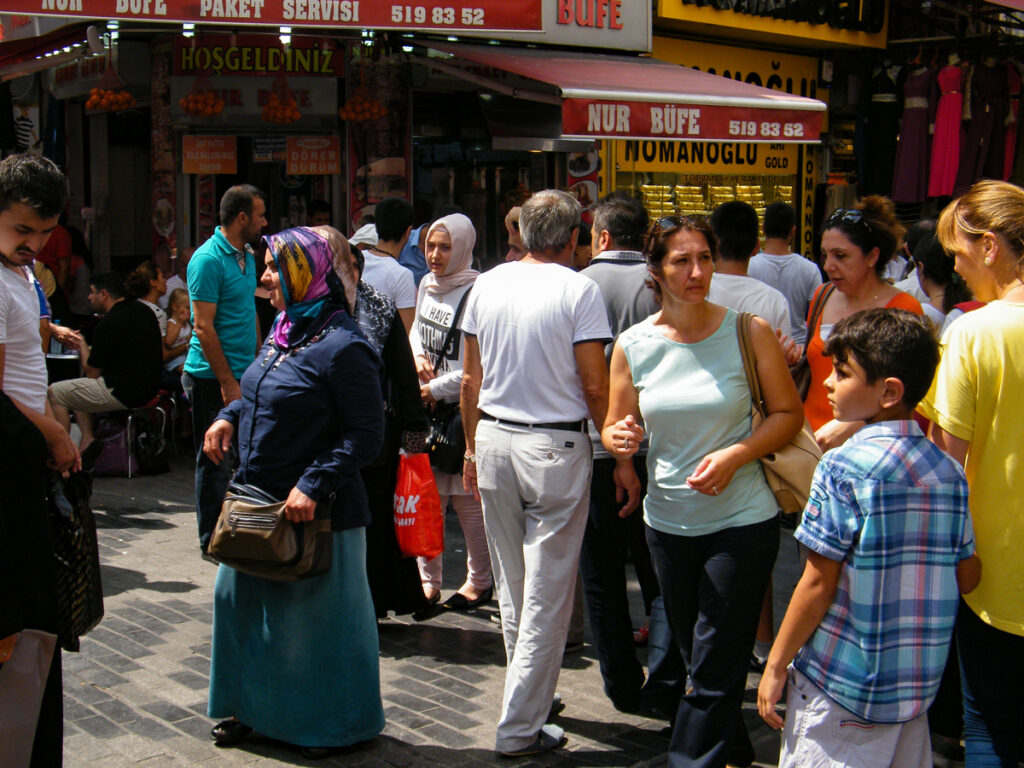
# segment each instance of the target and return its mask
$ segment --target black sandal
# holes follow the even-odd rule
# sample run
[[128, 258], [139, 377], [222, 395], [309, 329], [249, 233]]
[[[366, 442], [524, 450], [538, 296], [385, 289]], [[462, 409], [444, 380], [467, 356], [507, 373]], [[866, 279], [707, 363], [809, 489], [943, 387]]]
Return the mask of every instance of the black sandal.
[[253, 729], [234, 718], [230, 718], [222, 721], [213, 727], [211, 731], [211, 736], [217, 746], [231, 746], [239, 743], [243, 741], [252, 733]]

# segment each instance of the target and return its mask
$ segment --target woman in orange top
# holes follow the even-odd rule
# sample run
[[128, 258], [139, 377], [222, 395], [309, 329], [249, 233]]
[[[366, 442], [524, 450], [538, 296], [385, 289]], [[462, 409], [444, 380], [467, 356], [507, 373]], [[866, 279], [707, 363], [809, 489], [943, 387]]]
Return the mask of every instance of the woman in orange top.
[[838, 209], [829, 217], [822, 231], [821, 252], [824, 270], [830, 282], [820, 287], [817, 292], [828, 291], [823, 310], [817, 323], [808, 329], [807, 356], [811, 374], [811, 381], [804, 406], [805, 414], [823, 451], [841, 444], [863, 423], [835, 422], [823, 383], [832, 371], [831, 359], [824, 355], [824, 343], [835, 323], [859, 311], [872, 308], [900, 308], [922, 315], [922, 308], [916, 299], [883, 281], [881, 276], [902, 241], [905, 229], [896, 217], [893, 203], [885, 197], [870, 196], [858, 200], [852, 209]]

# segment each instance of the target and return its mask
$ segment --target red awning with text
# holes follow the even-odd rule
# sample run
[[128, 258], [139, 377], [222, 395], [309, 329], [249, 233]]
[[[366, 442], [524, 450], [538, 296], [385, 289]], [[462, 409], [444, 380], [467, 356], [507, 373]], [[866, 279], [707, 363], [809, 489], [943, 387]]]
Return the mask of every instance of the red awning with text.
[[541, 4], [538, 0], [475, 0], [470, 8], [464, 3], [394, 4], [370, 0], [4, 0], [4, 13], [31, 14], [130, 21], [186, 22], [207, 24], [315, 26], [448, 32], [461, 30], [538, 31], [542, 29]]
[[457, 68], [469, 63], [468, 76], [480, 79], [471, 69], [496, 69], [555, 86], [561, 95], [562, 138], [640, 138], [670, 140], [806, 143], [819, 141], [826, 105], [820, 101], [754, 85], [649, 58], [574, 53], [532, 49], [517, 49], [429, 43], [431, 48], [455, 57], [447, 62]]

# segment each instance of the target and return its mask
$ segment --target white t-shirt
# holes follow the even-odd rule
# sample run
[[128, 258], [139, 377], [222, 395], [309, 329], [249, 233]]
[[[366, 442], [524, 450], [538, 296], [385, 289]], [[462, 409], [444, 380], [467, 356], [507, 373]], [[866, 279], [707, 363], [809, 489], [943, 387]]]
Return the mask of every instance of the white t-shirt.
[[940, 339], [946, 325], [946, 315], [940, 310], [936, 308], [927, 300], [920, 302], [924, 313], [931, 323], [935, 331], [937, 337]]
[[381, 293], [392, 299], [398, 309], [414, 308], [416, 304], [416, 287], [412, 272], [392, 258], [387, 256], [379, 256], [372, 253], [367, 249], [362, 251], [364, 256], [365, 264], [361, 279]]
[[752, 313], [766, 320], [773, 329], [781, 329], [783, 333], [788, 335], [791, 328], [789, 306], [785, 296], [777, 290], [753, 277], [716, 273], [712, 277], [708, 298], [710, 302], [730, 308], [739, 313], [744, 312]]
[[915, 267], [906, 278], [895, 283], [895, 287], [900, 290], [909, 294], [915, 298], [923, 305], [930, 300], [920, 285]]
[[40, 320], [40, 303], [28, 269], [23, 267], [13, 269], [0, 264], [0, 344], [4, 345], [5, 358], [2, 388], [7, 395], [39, 413], [45, 413], [47, 386], [46, 360], [42, 350], [39, 330]]
[[437, 360], [461, 300], [472, 284], [461, 286], [443, 295], [428, 294], [422, 281], [418, 291], [417, 312], [410, 334], [410, 341], [414, 355], [424, 355], [434, 366], [435, 378], [429, 382], [430, 391], [435, 400], [453, 403], [459, 401], [462, 377], [463, 359], [462, 331], [457, 330], [452, 334], [451, 353]]
[[500, 265], [479, 277], [465, 308], [461, 326], [465, 334], [477, 336], [483, 372], [478, 408], [493, 417], [528, 423], [572, 421], [590, 417], [574, 355], [574, 344], [590, 341], [608, 342], [612, 338], [605, 308], [598, 286], [592, 280], [562, 265], [512, 262]]
[[821, 273], [813, 262], [796, 253], [782, 255], [762, 253], [751, 258], [748, 268], [748, 274], [782, 293], [788, 303], [790, 315], [790, 330], [788, 334], [798, 344], [806, 344], [806, 320], [813, 294], [822, 281]]

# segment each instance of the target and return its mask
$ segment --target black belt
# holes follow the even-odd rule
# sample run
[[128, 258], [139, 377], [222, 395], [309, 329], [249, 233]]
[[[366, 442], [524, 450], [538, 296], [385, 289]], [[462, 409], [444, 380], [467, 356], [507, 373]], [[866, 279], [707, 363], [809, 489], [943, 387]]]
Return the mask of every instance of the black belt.
[[494, 422], [499, 425], [504, 425], [528, 429], [548, 429], [570, 431], [588, 433], [589, 420], [585, 419], [569, 422], [554, 422], [528, 423], [521, 422], [505, 419], [499, 419], [481, 411], [480, 415], [482, 419]]

